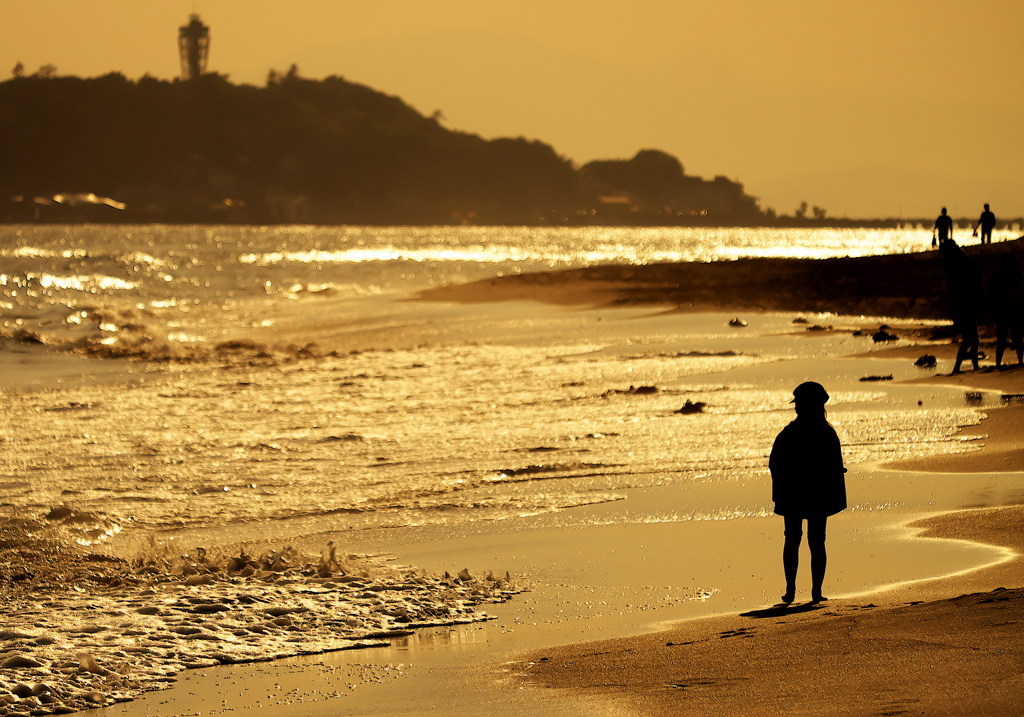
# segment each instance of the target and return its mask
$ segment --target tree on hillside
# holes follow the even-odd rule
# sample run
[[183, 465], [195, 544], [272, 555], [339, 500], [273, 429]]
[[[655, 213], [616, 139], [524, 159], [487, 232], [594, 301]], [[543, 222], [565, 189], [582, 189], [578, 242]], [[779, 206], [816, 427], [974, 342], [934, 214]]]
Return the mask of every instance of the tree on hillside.
[[659, 150], [642, 150], [629, 160], [602, 160], [590, 162], [580, 169], [583, 173], [612, 189], [628, 194], [645, 213], [662, 216], [703, 217], [712, 216], [721, 221], [747, 220], [762, 216], [756, 199], [745, 194], [742, 185], [719, 176], [710, 182], [697, 177], [687, 176], [681, 162], [675, 157]]

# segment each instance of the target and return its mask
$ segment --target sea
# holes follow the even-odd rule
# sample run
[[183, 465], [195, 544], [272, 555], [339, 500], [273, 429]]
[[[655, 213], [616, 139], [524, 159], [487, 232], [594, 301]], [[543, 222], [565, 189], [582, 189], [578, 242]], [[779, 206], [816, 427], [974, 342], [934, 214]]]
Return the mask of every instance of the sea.
[[[791, 385], [845, 355], [872, 349], [870, 338], [834, 331], [810, 335], [804, 325], [850, 324], [840, 316], [748, 315], [739, 328], [717, 314], [670, 314], [650, 308], [553, 307], [537, 302], [453, 304], [416, 298], [425, 289], [516, 274], [608, 264], [727, 261], [741, 257], [837, 257], [926, 251], [931, 234], [920, 229], [808, 229], [17, 225], [0, 227], [0, 330], [6, 349], [77, 356], [89, 365], [118, 363], [125, 371], [118, 382], [60, 379], [42, 386], [8, 389], [0, 408], [0, 509], [9, 514], [42, 514], [61, 506], [76, 512], [78, 542], [128, 552], [153, 539], [187, 534], [208, 541], [248, 541], [417, 527], [439, 534], [458, 526], [544, 515], [571, 525], [573, 507], [621, 501], [638, 488], [671, 485], [723, 486], [694, 504], [657, 504], [615, 519], [642, 523], [769, 515], [763, 475], [772, 437], [788, 420]], [[846, 375], [834, 379], [832, 414], [854, 464], [958, 449], [955, 430], [981, 419], [959, 392], [920, 408], [910, 397]], [[902, 361], [897, 378], [921, 371]], [[872, 498], [859, 507], [880, 510], [886, 501]], [[679, 412], [688, 403], [700, 406], [692, 415]]]
[[[948, 360], [921, 369], [912, 356], [927, 351], [928, 321], [804, 312], [696, 313], [655, 306], [561, 305], [525, 297], [512, 301], [449, 301], [434, 289], [521, 274], [602, 265], [727, 261], [743, 257], [827, 258], [929, 251], [931, 234], [921, 229], [804, 229], [16, 225], [0, 229], [0, 516], [50, 519], [57, 534], [94, 552], [132, 560], [159, 551], [257, 554], [285, 546], [317, 556], [325, 545], [426, 571], [504, 575], [526, 591], [493, 608], [495, 622], [422, 629], [381, 649], [316, 654], [269, 663], [189, 671], [176, 689], [96, 712], [105, 717], [238, 713], [268, 715], [533, 714], [555, 717], [580, 713], [579, 704], [508, 681], [524, 649], [651, 630], [658, 622], [756, 607], [778, 596], [780, 521], [772, 514], [767, 459], [774, 436], [792, 418], [791, 389], [804, 380], [819, 380], [829, 391], [828, 415], [843, 443], [850, 508], [830, 523], [830, 589], [846, 596], [975, 567], [1007, 556], [983, 545], [913, 539], [907, 522], [939, 511], [999, 504], [1018, 487], [1010, 475], [921, 474], [880, 469], [887, 460], [975, 450], [959, 428], [978, 424], [1001, 394], [911, 380], [949, 371]], [[131, 648], [137, 637], [115, 597], [80, 592], [72, 607], [119, 623], [101, 642], [112, 650]], [[884, 346], [914, 346], [903, 353], [880, 351], [870, 335], [883, 324], [899, 339]], [[323, 635], [306, 634], [293, 652], [314, 652]], [[213, 586], [174, 586], [201, 601]], [[415, 586], [380, 600], [415, 599]]]

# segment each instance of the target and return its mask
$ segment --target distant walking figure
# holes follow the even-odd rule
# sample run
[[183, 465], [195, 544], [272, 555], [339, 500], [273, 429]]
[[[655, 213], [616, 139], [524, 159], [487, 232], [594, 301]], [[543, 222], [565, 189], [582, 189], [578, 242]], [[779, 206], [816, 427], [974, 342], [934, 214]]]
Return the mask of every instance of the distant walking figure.
[[939, 246], [945, 241], [953, 239], [953, 226], [952, 219], [948, 216], [946, 207], [942, 207], [940, 216], [936, 219], [933, 230], [932, 247]]
[[996, 219], [994, 213], [990, 211], [990, 205], [986, 203], [983, 211], [973, 232], [973, 236], [978, 236], [979, 227], [981, 231], [980, 244], [991, 244], [991, 235], [996, 223]]
[[961, 363], [969, 358], [975, 371], [979, 368], [980, 337], [978, 331], [978, 321], [984, 300], [983, 293], [984, 289], [981, 264], [975, 259], [969, 258], [963, 249], [951, 240], [940, 245], [939, 250], [945, 262], [951, 306], [951, 316], [955, 330], [960, 336], [960, 344], [952, 373], [960, 373]]
[[800, 544], [805, 520], [811, 557], [812, 599], [816, 603], [826, 599], [822, 593], [827, 561], [825, 544], [827, 518], [845, 509], [847, 505], [843, 460], [840, 442], [835, 430], [826, 418], [825, 403], [830, 399], [823, 386], [815, 382], [805, 382], [795, 388], [793, 401], [797, 417], [782, 430], [776, 438], [770, 456], [769, 464], [772, 480], [772, 498], [775, 505], [774, 512], [785, 517], [783, 560], [786, 586], [782, 601], [788, 604], [795, 599]]
[[1016, 257], [1012, 254], [1006, 253], [1000, 259], [1000, 264], [989, 278], [987, 294], [996, 325], [996, 367], [1000, 367], [1005, 350], [1010, 339], [1016, 351], [1018, 365], [1024, 366], [1024, 291], [1021, 271]]

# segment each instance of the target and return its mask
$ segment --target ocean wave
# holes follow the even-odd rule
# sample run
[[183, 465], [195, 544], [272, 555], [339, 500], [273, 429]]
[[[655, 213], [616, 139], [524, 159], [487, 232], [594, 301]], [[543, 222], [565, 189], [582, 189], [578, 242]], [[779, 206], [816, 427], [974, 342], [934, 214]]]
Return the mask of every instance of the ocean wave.
[[563, 478], [587, 477], [608, 472], [602, 469], [610, 470], [624, 467], [620, 465], [597, 463], [570, 463], [568, 464], [540, 464], [530, 465], [518, 468], [502, 469], [484, 479], [486, 483], [500, 483], [536, 480], [549, 480]]
[[66, 306], [51, 305], [31, 316], [8, 319], [0, 329], [0, 338], [30, 344], [37, 344], [91, 358], [130, 358], [143, 361], [187, 363], [228, 360], [269, 362], [322, 357], [332, 353], [321, 349], [314, 343], [297, 344], [286, 342], [264, 343], [248, 338], [229, 339], [213, 343], [202, 335], [172, 330], [150, 311], [143, 309], [118, 309], [110, 307], [79, 309]]
[[13, 248], [0, 248], [0, 257], [7, 258], [16, 258], [20, 259], [27, 258], [35, 259], [72, 258], [81, 259], [90, 257], [90, 252], [85, 249], [69, 249], [55, 250], [34, 246], [21, 246]]
[[[129, 561], [81, 551], [55, 537], [42, 537], [51, 530], [50, 517], [0, 520], [0, 643], [3, 649], [0, 682], [11, 688], [17, 713], [57, 714], [126, 702], [149, 690], [168, 688], [181, 670], [348, 649], [384, 646], [418, 628], [469, 623], [492, 619], [482, 608], [508, 600], [523, 590], [508, 574], [474, 576], [465, 567], [439, 576], [388, 563], [387, 558], [342, 553], [330, 542], [318, 556], [302, 554], [290, 548], [276, 548], [251, 556], [243, 549], [198, 548], [183, 554], [153, 541]], [[39, 601], [46, 603], [46, 619], [39, 620]]]
[[52, 507], [42, 515], [41, 533], [51, 539], [84, 547], [95, 546], [106, 542], [123, 531], [122, 522], [96, 512], [76, 509], [67, 505]]
[[93, 294], [110, 290], [129, 291], [138, 288], [138, 283], [124, 280], [116, 277], [99, 274], [86, 274], [62, 275], [43, 272], [28, 272], [21, 274], [0, 274], [0, 286], [26, 290], [33, 290], [37, 289], [72, 290], [88, 294]]

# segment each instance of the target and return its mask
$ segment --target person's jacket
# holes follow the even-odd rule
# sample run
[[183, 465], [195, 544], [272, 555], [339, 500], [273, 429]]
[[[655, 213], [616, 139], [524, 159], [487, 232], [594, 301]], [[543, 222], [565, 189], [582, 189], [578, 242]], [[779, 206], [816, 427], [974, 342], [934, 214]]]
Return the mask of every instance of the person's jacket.
[[776, 514], [797, 517], [826, 517], [836, 514], [847, 507], [843, 460], [839, 439], [833, 427], [826, 421], [798, 417], [781, 431], [774, 442], [769, 462], [772, 479], [772, 496]]

